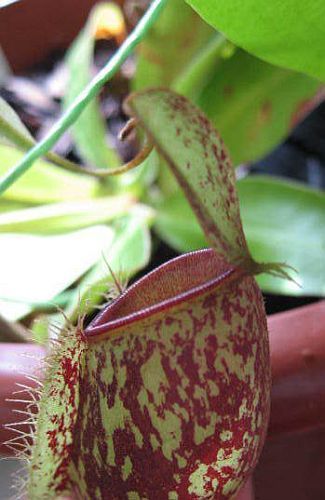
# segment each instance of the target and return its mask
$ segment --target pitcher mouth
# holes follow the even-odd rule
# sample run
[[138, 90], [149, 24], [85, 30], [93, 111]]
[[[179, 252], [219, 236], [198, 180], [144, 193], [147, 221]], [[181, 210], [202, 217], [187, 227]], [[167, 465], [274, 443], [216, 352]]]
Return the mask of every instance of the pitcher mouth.
[[102, 310], [90, 323], [83, 332], [89, 341], [95, 340], [99, 336], [112, 333], [118, 329], [173, 307], [198, 296], [202, 295], [243, 274], [241, 269], [227, 263], [218, 256], [213, 249], [204, 249], [182, 255], [163, 264], [140, 279]]

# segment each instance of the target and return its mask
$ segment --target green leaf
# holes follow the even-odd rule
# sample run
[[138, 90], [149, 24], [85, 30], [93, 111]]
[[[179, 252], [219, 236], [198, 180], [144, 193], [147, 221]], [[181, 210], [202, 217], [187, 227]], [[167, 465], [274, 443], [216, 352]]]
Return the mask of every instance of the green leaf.
[[297, 271], [297, 281], [301, 284], [301, 288], [297, 287], [294, 282], [279, 279], [268, 275], [258, 276], [258, 282], [264, 291], [280, 294], [321, 296], [325, 296], [325, 284], [324, 280], [325, 272], [325, 193], [307, 188], [297, 183], [283, 181], [264, 176], [251, 176], [239, 182], [238, 187], [244, 228], [250, 250], [256, 259], [264, 261], [270, 260], [284, 262], [294, 267]]
[[125, 219], [121, 221], [117, 230], [112, 244], [103, 252], [103, 256], [99, 263], [83, 278], [71, 301], [66, 313], [73, 322], [81, 314], [90, 310], [94, 307], [102, 302], [104, 297], [112, 286], [113, 282], [113, 278], [107, 265], [108, 264], [119, 280], [123, 283], [130, 278], [136, 273], [148, 265], [151, 254], [151, 240], [149, 230], [152, 218], [152, 212], [146, 208], [138, 206]]
[[154, 227], [160, 238], [180, 253], [187, 252], [207, 247], [207, 241], [201, 228], [197, 221], [193, 212], [188, 202], [181, 191], [177, 191], [170, 196], [163, 199], [156, 208], [157, 209]]
[[215, 65], [215, 71], [196, 101], [220, 132], [230, 152], [231, 157], [235, 165], [256, 160], [265, 155], [287, 136], [292, 128], [317, 101], [316, 92], [319, 87], [319, 82], [304, 75], [268, 64], [240, 50], [236, 50], [233, 56], [227, 59], [221, 58]]
[[235, 50], [234, 46], [227, 41], [219, 32], [212, 37], [204, 44], [187, 65], [177, 76], [177, 77], [173, 82], [172, 88], [179, 93], [187, 97], [193, 101], [196, 101], [212, 77], [218, 69], [219, 65], [225, 57], [229, 57], [228, 53], [228, 49], [230, 49], [231, 53]]
[[325, 16], [325, 4], [323, 0], [311, 0], [304, 2], [300, 0], [200, 0], [186, 0], [190, 5], [209, 23], [224, 34], [237, 45], [265, 60], [278, 65], [304, 72], [325, 81], [325, 60], [324, 56], [325, 38], [324, 20]]
[[[220, 132], [230, 153], [231, 158], [235, 165], [255, 161], [264, 156], [275, 146], [287, 136], [290, 131], [321, 99], [321, 92], [317, 92], [320, 84], [315, 80], [302, 74], [274, 66], [260, 60], [239, 49], [233, 49], [232, 55], [227, 53], [227, 45], [221, 36], [217, 35], [197, 56], [173, 84], [173, 88], [199, 105]], [[168, 195], [174, 191], [170, 172], [166, 168], [160, 174], [160, 186], [163, 192]]]
[[12, 233], [0, 235], [1, 258], [0, 263], [0, 307], [2, 315], [9, 320], [16, 320], [30, 312], [34, 308], [30, 304], [49, 302], [73, 283], [101, 258], [102, 251], [111, 244], [113, 237], [113, 231], [105, 226], [96, 226], [79, 231], [62, 235], [48, 236], [41, 236], [17, 234]]
[[23, 209], [28, 207], [27, 203], [4, 199], [0, 196], [0, 214], [2, 214], [6, 212], [10, 212], [16, 210]]
[[[1, 195], [1, 199], [37, 204], [55, 202], [66, 200], [80, 200], [89, 198], [95, 195], [97, 188], [97, 180], [74, 173], [61, 170], [49, 164], [42, 160], [38, 160], [35, 164], [33, 169], [28, 172], [16, 182], [14, 186]], [[21, 160], [23, 154], [15, 148], [11, 146], [0, 144], [0, 176], [4, 175], [14, 164]]]
[[133, 88], [137, 90], [154, 86], [169, 86], [174, 80], [190, 62], [198, 50], [210, 39], [213, 34], [213, 30], [205, 23], [200, 18], [183, 0], [173, 0], [168, 2], [161, 15], [139, 47], [137, 53], [137, 68]]
[[[221, 34], [199, 41], [194, 51], [183, 64], [183, 58], [176, 58], [178, 64], [173, 72], [170, 67], [176, 59], [170, 56], [169, 42], [174, 40], [175, 27], [172, 22], [177, 23], [182, 8], [190, 16], [189, 10], [183, 2], [182, 7], [176, 2], [170, 2], [151, 34], [140, 48], [140, 55], [135, 82], [135, 88], [157, 85], [170, 85], [173, 89], [197, 103], [219, 130], [230, 152], [231, 157], [235, 165], [256, 160], [265, 155], [277, 144], [285, 138], [297, 121], [317, 103], [317, 96], [314, 98], [319, 85], [317, 81], [307, 76], [271, 65], [256, 58], [241, 50], [232, 49]], [[161, 162], [160, 185], [165, 192], [170, 194], [173, 190], [173, 178]], [[194, 17], [201, 30], [205, 25], [201, 23]], [[177, 29], [177, 36], [181, 38], [182, 30]], [[155, 58], [151, 51], [155, 50]], [[179, 48], [178, 53], [185, 49]], [[190, 43], [186, 48], [191, 49]], [[159, 65], [154, 63], [159, 60]]]
[[47, 234], [51, 234], [61, 232], [66, 232], [86, 227], [107, 222], [126, 214], [135, 201], [128, 195], [120, 196], [116, 196], [83, 201], [65, 202], [17, 210], [0, 214], [0, 232], [6, 232]]
[[[250, 176], [237, 183], [240, 200], [242, 220], [249, 247], [254, 258], [260, 261], [276, 261], [285, 262], [298, 270], [297, 280], [301, 285], [300, 289], [294, 283], [278, 279], [267, 274], [256, 277], [264, 291], [279, 294], [302, 296], [306, 295], [317, 296], [325, 296], [324, 280], [325, 270], [324, 252], [325, 248], [325, 235], [322, 229], [325, 225], [325, 193], [307, 188], [299, 184], [265, 176]], [[165, 200], [157, 210], [155, 229], [164, 240], [179, 252], [185, 252], [208, 246], [205, 237], [187, 201], [182, 193], [178, 192]]]
[[[64, 101], [64, 107], [67, 109], [73, 102], [90, 81], [95, 41], [96, 26], [101, 22], [101, 16], [110, 16], [110, 12], [113, 8], [114, 16], [119, 7], [110, 3], [102, 3], [93, 9], [86, 25], [80, 33], [67, 54], [66, 61], [69, 69], [70, 79]], [[73, 126], [71, 130], [74, 139], [81, 155], [85, 161], [97, 167], [109, 168], [118, 166], [120, 162], [119, 156], [107, 138], [105, 121], [100, 112], [98, 100], [94, 98], [87, 106], [78, 120]]]

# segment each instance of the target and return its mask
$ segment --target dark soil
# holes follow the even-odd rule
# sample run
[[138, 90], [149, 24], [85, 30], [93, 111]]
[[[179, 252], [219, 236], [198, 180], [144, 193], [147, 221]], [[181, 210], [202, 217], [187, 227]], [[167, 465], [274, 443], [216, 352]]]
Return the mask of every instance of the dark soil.
[[[58, 51], [51, 54], [44, 63], [33, 68], [24, 75], [12, 75], [0, 90], [0, 94], [15, 110], [34, 137], [38, 140], [44, 136], [62, 113], [62, 101], [69, 78], [68, 71], [64, 63], [64, 51]], [[131, 57], [115, 77], [102, 91], [100, 96], [101, 110], [107, 122], [107, 133], [116, 146], [124, 161], [127, 161], [133, 157], [135, 152], [135, 144], [129, 141], [122, 142], [118, 140], [118, 135], [128, 119], [123, 113], [122, 106], [123, 100], [128, 95], [129, 81], [134, 72], [134, 64]], [[102, 67], [115, 51], [117, 47], [113, 41], [103, 41], [97, 41], [94, 62], [94, 67], [90, 70], [94, 72]], [[58, 142], [53, 149], [53, 151], [73, 161], [82, 163], [70, 134], [66, 133]]]

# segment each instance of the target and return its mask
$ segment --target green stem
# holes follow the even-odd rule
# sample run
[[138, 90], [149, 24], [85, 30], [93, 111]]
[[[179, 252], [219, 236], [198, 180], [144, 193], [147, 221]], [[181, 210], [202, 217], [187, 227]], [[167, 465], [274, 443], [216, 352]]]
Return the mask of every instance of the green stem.
[[154, 0], [142, 18], [129, 36], [103, 68], [79, 95], [62, 116], [55, 124], [48, 134], [25, 155], [21, 162], [14, 166], [0, 181], [0, 194], [10, 187], [15, 181], [29, 169], [38, 158], [45, 155], [55, 144], [69, 127], [75, 122], [87, 105], [99, 92], [104, 84], [113, 77], [130, 54], [143, 38], [154, 23], [167, 1], [168, 0]]

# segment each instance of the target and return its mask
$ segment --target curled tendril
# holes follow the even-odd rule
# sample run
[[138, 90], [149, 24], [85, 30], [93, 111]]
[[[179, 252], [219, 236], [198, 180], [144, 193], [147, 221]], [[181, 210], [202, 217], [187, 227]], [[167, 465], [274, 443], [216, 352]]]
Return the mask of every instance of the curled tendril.
[[[105, 178], [111, 176], [115, 176], [120, 175], [129, 171], [141, 165], [147, 158], [153, 150], [153, 145], [147, 138], [144, 145], [142, 148], [132, 160], [118, 167], [109, 169], [103, 169], [93, 168], [85, 166], [80, 166], [73, 162], [66, 162], [65, 166], [70, 170], [80, 173], [86, 174], [94, 176], [98, 178]], [[136, 127], [138, 125], [138, 121], [132, 117], [126, 124], [119, 134], [119, 138], [121, 141], [125, 141]], [[51, 154], [49, 154], [48, 157], [50, 160]]]

